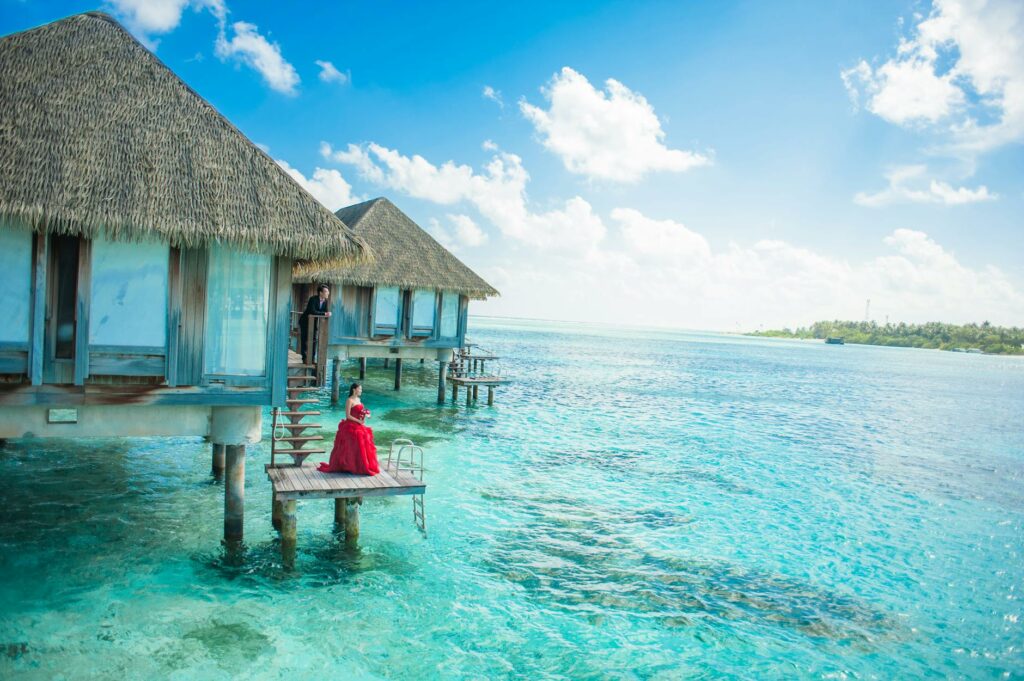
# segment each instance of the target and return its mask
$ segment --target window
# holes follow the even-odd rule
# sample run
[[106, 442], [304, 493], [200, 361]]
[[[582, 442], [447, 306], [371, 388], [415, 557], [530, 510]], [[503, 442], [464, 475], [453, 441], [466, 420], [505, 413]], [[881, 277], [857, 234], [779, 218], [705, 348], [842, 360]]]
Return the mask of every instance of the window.
[[0, 321], [0, 343], [28, 343], [29, 339], [32, 280], [32, 232], [27, 229], [11, 229], [0, 223]]
[[459, 294], [454, 292], [447, 291], [442, 294], [442, 305], [440, 331], [440, 337], [451, 338], [458, 336], [459, 310]]
[[435, 291], [419, 289], [413, 292], [412, 336], [428, 336], [433, 335], [436, 310], [437, 295]]
[[92, 242], [92, 271], [89, 334], [89, 345], [166, 347], [169, 247], [166, 243], [151, 242], [133, 243], [97, 239]]
[[207, 292], [207, 308], [204, 370], [208, 374], [262, 376], [266, 374], [266, 359], [272, 258], [266, 255], [242, 253], [215, 244], [210, 250]]
[[376, 292], [376, 299], [374, 311], [374, 335], [395, 335], [398, 327], [399, 299], [399, 289], [395, 287], [377, 287]]

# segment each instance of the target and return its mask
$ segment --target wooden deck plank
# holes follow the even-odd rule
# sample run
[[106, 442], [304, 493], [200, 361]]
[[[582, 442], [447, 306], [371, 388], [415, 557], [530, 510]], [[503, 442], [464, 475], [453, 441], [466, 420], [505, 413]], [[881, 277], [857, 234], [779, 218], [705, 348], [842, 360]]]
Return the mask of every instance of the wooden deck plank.
[[330, 485], [326, 478], [325, 474], [316, 469], [312, 469], [310, 476], [316, 485], [317, 489], [326, 491], [330, 489]]
[[296, 492], [295, 481], [292, 475], [292, 470], [295, 466], [290, 466], [281, 469], [281, 488], [286, 492]]

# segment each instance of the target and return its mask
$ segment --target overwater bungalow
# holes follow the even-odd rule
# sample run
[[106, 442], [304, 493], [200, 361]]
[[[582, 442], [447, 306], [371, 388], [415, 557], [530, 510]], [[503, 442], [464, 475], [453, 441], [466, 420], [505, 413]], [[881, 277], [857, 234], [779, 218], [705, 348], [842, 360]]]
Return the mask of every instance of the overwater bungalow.
[[373, 259], [361, 263], [325, 264], [314, 262], [297, 262], [294, 271], [293, 297], [296, 310], [302, 310], [308, 297], [314, 295], [319, 284], [325, 283], [333, 287], [330, 299], [331, 314], [320, 336], [326, 338], [327, 354], [321, 353], [319, 359], [360, 359], [360, 378], [365, 374], [366, 358], [382, 358], [395, 364], [395, 390], [401, 386], [403, 360], [426, 360], [438, 362], [438, 400], [444, 401], [446, 372], [454, 350], [464, 346], [469, 302], [499, 295], [497, 291], [440, 244], [388, 199], [377, 198], [341, 209], [336, 214], [367, 246], [374, 255]]
[[365, 257], [364, 248], [344, 223], [301, 188], [279, 166], [108, 15], [87, 12], [0, 39], [0, 438], [111, 436], [207, 436], [226, 465], [225, 537], [241, 539], [245, 444], [261, 440], [261, 407], [285, 404], [288, 397], [288, 340], [292, 301], [293, 260], [326, 262], [330, 268]]

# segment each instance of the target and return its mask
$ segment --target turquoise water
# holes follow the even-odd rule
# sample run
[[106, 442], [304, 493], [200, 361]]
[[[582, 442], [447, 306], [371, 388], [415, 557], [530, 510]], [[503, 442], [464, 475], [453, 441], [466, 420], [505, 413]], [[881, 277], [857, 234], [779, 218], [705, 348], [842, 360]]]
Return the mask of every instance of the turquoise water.
[[[722, 336], [474, 319], [473, 339], [499, 353], [516, 384], [499, 390], [495, 407], [434, 404], [436, 365], [408, 366], [402, 393], [389, 391], [391, 373], [372, 365], [364, 396], [380, 443], [404, 436], [426, 444], [428, 537], [415, 530], [409, 498], [366, 500], [360, 547], [350, 551], [332, 535], [332, 504], [324, 501], [299, 502], [299, 552], [294, 572], [281, 569], [264, 470], [268, 448], [251, 447], [247, 459], [246, 553], [236, 561], [220, 550], [223, 493], [209, 478], [209, 445], [195, 439], [9, 443], [0, 454], [0, 604], [0, 676], [14, 678], [400, 678], [830, 678], [1021, 678], [1024, 669], [1024, 361], [1010, 358]], [[338, 413], [319, 418], [332, 432]]]

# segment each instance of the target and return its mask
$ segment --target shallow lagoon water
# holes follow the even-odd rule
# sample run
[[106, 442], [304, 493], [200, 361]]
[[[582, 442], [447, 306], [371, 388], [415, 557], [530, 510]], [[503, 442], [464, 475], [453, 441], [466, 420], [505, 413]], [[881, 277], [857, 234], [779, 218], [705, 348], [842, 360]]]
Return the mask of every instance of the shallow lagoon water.
[[[349, 550], [332, 533], [332, 504], [325, 501], [299, 502], [299, 551], [295, 571], [283, 571], [271, 519], [266, 446], [251, 447], [247, 457], [246, 552], [235, 561], [221, 551], [223, 490], [209, 478], [209, 445], [199, 440], [13, 441], [0, 454], [0, 604], [0, 676], [12, 678], [475, 678], [1019, 678], [1024, 669], [1024, 361], [1013, 358], [577, 325], [472, 319], [473, 339], [500, 354], [516, 384], [499, 389], [495, 406], [434, 405], [436, 365], [408, 364], [402, 393], [390, 391], [391, 372], [371, 364], [365, 398], [380, 445], [398, 436], [424, 442], [428, 458], [427, 538], [414, 529], [409, 498], [366, 500], [359, 549]], [[326, 411], [320, 419], [331, 437], [340, 413]]]

